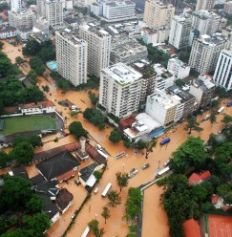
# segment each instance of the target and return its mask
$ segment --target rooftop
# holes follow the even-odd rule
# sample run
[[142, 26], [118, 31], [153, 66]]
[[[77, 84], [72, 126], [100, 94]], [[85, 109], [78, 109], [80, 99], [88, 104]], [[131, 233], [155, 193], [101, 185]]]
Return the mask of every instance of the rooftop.
[[56, 155], [45, 161], [44, 161], [37, 165], [37, 167], [42, 174], [47, 180], [51, 180], [60, 176], [71, 170], [72, 170], [78, 166], [79, 166], [79, 162], [73, 158], [73, 156], [68, 152], [64, 152], [66, 151], [56, 154]]
[[135, 6], [135, 3], [133, 1], [127, 0], [116, 0], [118, 1], [110, 2], [106, 2], [105, 5], [112, 6], [112, 7], [123, 6], [127, 6], [132, 5], [130, 6]]
[[160, 106], [166, 109], [172, 108], [180, 103], [180, 98], [178, 96], [174, 95], [175, 96], [167, 94], [165, 91], [163, 91], [156, 89], [154, 93], [149, 96], [148, 97], [147, 101], [149, 101], [154, 107], [154, 102], [158, 103], [159, 105]]
[[182, 101], [183, 102], [187, 101], [191, 99], [196, 98], [188, 92], [187, 91], [183, 91], [182, 89], [175, 85], [172, 86], [167, 89], [167, 90], [173, 94], [174, 94], [180, 97]]
[[117, 82], [122, 85], [123, 85], [135, 82], [134, 81], [139, 79], [142, 78], [142, 74], [133, 69], [133, 68], [122, 63], [118, 63], [102, 70], [104, 73], [109, 75]]
[[58, 194], [56, 200], [57, 207], [62, 211], [66, 208], [67, 208], [70, 203], [71, 201], [72, 203], [73, 197], [72, 193], [71, 193], [66, 189], [61, 189]]
[[199, 222], [192, 218], [193, 219], [186, 220], [183, 225], [184, 233], [185, 237], [201, 237], [201, 232]]
[[61, 36], [67, 41], [72, 44], [77, 45], [87, 44], [85, 40], [78, 38], [78, 37], [77, 33], [69, 29], [66, 29], [60, 32], [56, 31], [56, 34]]
[[192, 173], [190, 177], [188, 179], [189, 184], [192, 185], [197, 184], [203, 181], [208, 179], [209, 177], [210, 179], [211, 173], [208, 171], [202, 171], [204, 172], [196, 173]]
[[103, 37], [110, 36], [110, 35], [107, 31], [100, 27], [94, 26], [96, 25], [92, 26], [90, 22], [90, 24], [85, 24], [87, 23], [83, 24], [78, 28], [86, 31], [88, 31], [97, 35], [100, 37]]
[[98, 165], [97, 163], [94, 163], [90, 164], [91, 165], [85, 167], [79, 171], [80, 175], [81, 178], [86, 182], [90, 177], [93, 173], [95, 169]]
[[210, 76], [206, 75], [201, 75], [198, 77], [199, 78], [193, 81], [193, 86], [201, 88], [203, 90], [207, 90], [211, 89], [215, 87], [215, 85], [212, 81], [211, 79], [213, 79]]
[[202, 35], [197, 39], [196, 40], [202, 43], [211, 47], [213, 47], [217, 45], [219, 45], [223, 43], [228, 39], [220, 33], [216, 33], [211, 36], [204, 34], [206, 35]]

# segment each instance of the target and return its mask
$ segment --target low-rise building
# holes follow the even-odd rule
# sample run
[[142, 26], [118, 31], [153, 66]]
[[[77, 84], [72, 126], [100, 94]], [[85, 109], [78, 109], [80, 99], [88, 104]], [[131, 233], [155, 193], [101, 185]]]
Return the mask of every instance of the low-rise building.
[[179, 59], [177, 58], [172, 58], [170, 59], [169, 59], [168, 63], [167, 68], [170, 72], [174, 74], [174, 76], [178, 79], [183, 79], [188, 77], [190, 73], [190, 67], [185, 63]]
[[113, 39], [111, 50], [110, 58], [111, 64], [115, 64], [121, 62], [127, 64], [131, 64], [138, 61], [142, 59], [147, 59], [148, 52], [147, 51], [147, 47], [137, 42], [138, 41], [134, 39], [130, 39], [129, 40], [128, 35], [126, 39], [121, 39], [120, 36]]
[[194, 80], [190, 87], [189, 93], [193, 95], [195, 97], [199, 107], [203, 108], [209, 105], [211, 102], [214, 95], [215, 88], [215, 84], [212, 81], [210, 76], [205, 75], [201, 75], [198, 79]]
[[211, 175], [210, 171], [203, 171], [199, 173], [192, 173], [190, 177], [188, 179], [189, 185], [195, 185], [199, 184], [208, 179], [212, 176]]
[[17, 36], [17, 32], [18, 33], [16, 28], [8, 25], [2, 25], [0, 28], [0, 39], [5, 39], [12, 38]]
[[179, 107], [179, 106], [181, 102], [179, 97], [175, 95], [173, 96], [168, 94], [163, 90], [161, 90], [155, 89], [155, 92], [151, 95], [147, 97], [147, 101], [146, 105], [145, 112], [155, 120], [159, 122], [161, 126], [168, 127], [174, 124], [180, 116], [181, 110], [183, 109]]
[[153, 67], [156, 75], [154, 88], [157, 89], [162, 90], [166, 89], [174, 84], [174, 82], [176, 79], [174, 75], [160, 64], [154, 64], [154, 66]]

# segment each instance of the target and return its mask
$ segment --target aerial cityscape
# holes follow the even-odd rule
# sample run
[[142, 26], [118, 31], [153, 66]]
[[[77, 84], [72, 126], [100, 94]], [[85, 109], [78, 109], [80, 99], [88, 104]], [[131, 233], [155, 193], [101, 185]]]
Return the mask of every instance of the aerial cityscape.
[[232, 1], [228, 0], [0, 0], [0, 237], [208, 237], [232, 237]]

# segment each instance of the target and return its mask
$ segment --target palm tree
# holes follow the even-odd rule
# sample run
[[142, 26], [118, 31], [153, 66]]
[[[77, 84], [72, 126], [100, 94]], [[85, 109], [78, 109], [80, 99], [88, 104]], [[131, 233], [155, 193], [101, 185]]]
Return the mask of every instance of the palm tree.
[[104, 233], [104, 229], [100, 228], [102, 229], [99, 229], [99, 222], [95, 219], [94, 219], [88, 223], [88, 225], [90, 229], [90, 230], [94, 235], [96, 237], [102, 237]]
[[200, 127], [199, 128], [199, 123], [197, 121], [195, 116], [191, 115], [190, 115], [187, 120], [187, 128], [189, 132], [187, 133], [191, 134], [192, 130], [200, 131], [204, 130]]
[[153, 152], [153, 147], [155, 147], [157, 143], [156, 139], [152, 139], [152, 140], [146, 143], [145, 159], [148, 159], [149, 154], [152, 152]]
[[116, 172], [117, 183], [120, 188], [120, 193], [122, 189], [122, 188], [127, 186], [128, 184], [128, 178], [129, 180], [128, 174], [119, 172], [117, 174]]
[[212, 110], [209, 118], [211, 125], [212, 126], [214, 125], [212, 124], [216, 122], [216, 112], [213, 110]]
[[102, 216], [105, 220], [105, 225], [106, 223], [106, 218], [107, 220], [110, 216], [110, 212], [109, 208], [105, 206], [104, 208], [103, 206], [103, 210], [101, 214]]
[[115, 207], [117, 205], [121, 203], [121, 199], [119, 195], [116, 191], [112, 190], [113, 191], [109, 192], [107, 196], [109, 200], [109, 205], [113, 207]]

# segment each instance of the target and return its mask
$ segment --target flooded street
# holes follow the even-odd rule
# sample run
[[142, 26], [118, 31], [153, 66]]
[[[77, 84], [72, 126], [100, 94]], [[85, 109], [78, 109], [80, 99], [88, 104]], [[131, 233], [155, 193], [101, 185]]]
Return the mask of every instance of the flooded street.
[[[125, 237], [128, 232], [128, 227], [124, 218], [125, 210], [125, 204], [127, 196], [128, 187], [132, 187], [136, 187], [153, 179], [157, 168], [163, 166], [164, 162], [168, 160], [172, 152], [185, 141], [188, 136], [184, 123], [177, 126], [175, 132], [171, 131], [166, 134], [171, 138], [171, 142], [166, 146], [160, 147], [159, 142], [162, 138], [158, 139], [157, 145], [149, 156], [147, 161], [142, 154], [137, 154], [131, 149], [127, 149], [120, 143], [116, 145], [111, 143], [108, 138], [112, 128], [108, 128], [102, 131], [97, 128], [84, 119], [81, 113], [72, 117], [69, 109], [58, 104], [59, 100], [68, 99], [83, 111], [88, 107], [91, 107], [91, 103], [88, 97], [88, 90], [80, 91], [71, 91], [64, 93], [60, 90], [56, 88], [55, 83], [52, 79], [48, 78], [39, 77], [38, 84], [40, 88], [48, 84], [50, 91], [46, 95], [48, 99], [52, 101], [56, 106], [57, 110], [61, 113], [63, 117], [68, 117], [65, 124], [66, 128], [73, 121], [81, 121], [82, 125], [90, 134], [93, 139], [108, 151], [111, 156], [108, 162], [108, 166], [98, 185], [100, 191], [96, 194], [92, 194], [91, 198], [85, 205], [77, 217], [75, 222], [67, 235], [69, 237], [80, 237], [87, 225], [89, 221], [95, 218], [99, 221], [100, 225], [104, 230], [106, 237]], [[160, 196], [163, 190], [154, 184], [144, 192], [144, 197], [143, 222], [142, 237], [169, 237], [168, 232], [167, 217], [160, 203]], [[101, 193], [106, 185], [111, 181], [113, 190], [119, 191], [119, 187], [117, 186], [115, 174], [120, 171], [123, 172], [128, 172], [133, 168], [139, 169], [139, 173], [134, 177], [129, 180], [129, 184], [127, 188], [123, 189], [120, 194], [122, 201], [120, 205], [116, 207], [110, 207], [110, 217], [105, 224], [101, 215], [102, 209], [108, 203], [107, 199], [101, 198]], [[60, 237], [63, 233], [68, 225], [74, 212], [80, 205], [86, 196], [86, 192], [82, 186], [77, 186], [74, 182], [74, 180], [70, 180], [68, 184], [63, 184], [74, 196], [73, 204], [67, 212], [52, 226], [48, 232], [48, 237]], [[217, 122], [212, 126], [208, 120], [200, 124], [204, 130], [200, 132], [193, 132], [192, 135], [199, 136], [206, 141], [212, 132], [216, 132], [220, 130], [222, 125], [221, 122], [223, 115], [217, 115]], [[43, 147], [38, 149], [37, 151], [45, 150], [69, 143], [75, 140], [72, 136], [67, 136], [54, 143], [53, 136], [51, 140], [47, 139]], [[15, 57], [19, 56], [15, 48], [15, 56], [5, 44], [3, 52], [9, 51], [9, 56], [13, 62]], [[113, 157], [121, 151], [127, 152], [128, 156], [118, 160]], [[146, 163], [150, 163], [150, 168], [143, 170], [140, 168]], [[232, 108], [226, 108], [225, 112], [232, 115]]]

